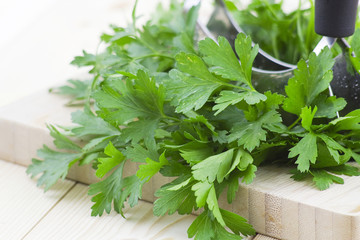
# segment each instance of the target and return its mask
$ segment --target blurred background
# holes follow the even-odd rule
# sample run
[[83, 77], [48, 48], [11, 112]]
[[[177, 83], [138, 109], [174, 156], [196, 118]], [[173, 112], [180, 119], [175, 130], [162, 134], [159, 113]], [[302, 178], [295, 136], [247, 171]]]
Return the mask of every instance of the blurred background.
[[[136, 0], [30, 0], [0, 0], [0, 107], [37, 91], [59, 85], [71, 78], [81, 79], [86, 77], [86, 69], [79, 69], [69, 64], [74, 56], [81, 54], [83, 49], [94, 54], [98, 46], [101, 33], [110, 31], [109, 25], [113, 24], [121, 26], [125, 26], [130, 22], [132, 9]], [[153, 13], [159, 1], [167, 4], [168, 0], [139, 0], [137, 15], [142, 16], [139, 21], [144, 21], [149, 13]]]

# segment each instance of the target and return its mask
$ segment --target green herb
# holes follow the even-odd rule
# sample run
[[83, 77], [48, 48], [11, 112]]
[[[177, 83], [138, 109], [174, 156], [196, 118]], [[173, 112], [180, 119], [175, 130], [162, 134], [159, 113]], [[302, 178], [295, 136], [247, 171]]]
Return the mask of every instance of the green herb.
[[[103, 34], [102, 39], [107, 45], [106, 51], [98, 55], [84, 53], [72, 62], [79, 66], [92, 66], [90, 73], [94, 76], [88, 88], [77, 82], [73, 89], [62, 87], [61, 93], [73, 95], [75, 99], [86, 100], [84, 111], [78, 111], [72, 114], [73, 126], [60, 129], [49, 126], [57, 150], [52, 150], [46, 146], [39, 150], [39, 159], [34, 159], [27, 171], [32, 177], [41, 174], [38, 184], [47, 190], [60, 178], [64, 178], [72, 164], [92, 164], [101, 182], [90, 185], [89, 194], [93, 196], [92, 216], [98, 216], [113, 209], [122, 215], [125, 201], [134, 207], [141, 198], [143, 184], [159, 173], [174, 180], [158, 189], [155, 194], [158, 199], [154, 202], [154, 214], [158, 216], [175, 213], [188, 214], [200, 208], [204, 210], [188, 229], [188, 236], [203, 240], [222, 239], [242, 239], [242, 235], [252, 235], [256, 232], [241, 216], [223, 209], [219, 204], [220, 195], [226, 194], [228, 202], [233, 203], [241, 181], [249, 185], [264, 162], [274, 164], [273, 152], [288, 156], [281, 163], [294, 166], [293, 179], [298, 180], [312, 179], [320, 190], [326, 189], [333, 183], [343, 184], [343, 179], [338, 175], [360, 176], [359, 168], [346, 164], [351, 158], [360, 163], [360, 110], [356, 110], [340, 118], [336, 118], [336, 112], [344, 108], [347, 103], [343, 99], [329, 96], [327, 89], [332, 78], [333, 59], [330, 49], [325, 49], [318, 55], [310, 54], [308, 63], [301, 59], [295, 72], [285, 88], [286, 96], [271, 92], [259, 93], [251, 82], [252, 64], [259, 46], [251, 46], [251, 38], [242, 34], [238, 35], [234, 43], [236, 54], [225, 38], [219, 36], [218, 43], [208, 38], [197, 42], [195, 31], [198, 7], [191, 9], [187, 14], [183, 13], [181, 4], [173, 0], [168, 10], [158, 7], [157, 15], [142, 28], [135, 28], [135, 22], [127, 28], [112, 27], [114, 34]], [[124, 178], [124, 165], [129, 161], [142, 163], [135, 174]], [[293, 124], [285, 124], [283, 120], [293, 115]], [[74, 138], [86, 142], [83, 148], [74, 142]]]
[[[240, 10], [237, 6], [241, 6], [240, 1], [236, 0], [227, 0], [226, 3], [228, 8], [245, 33], [253, 37], [254, 41], [259, 44], [262, 49], [276, 58], [291, 63], [295, 63], [302, 58], [306, 59], [311, 51], [312, 51], [321, 37], [314, 32], [314, 5], [312, 0], [300, 1], [297, 9], [288, 13], [283, 10], [283, 1], [254, 0], [245, 8]], [[303, 5], [310, 5], [310, 8], [304, 8]]]

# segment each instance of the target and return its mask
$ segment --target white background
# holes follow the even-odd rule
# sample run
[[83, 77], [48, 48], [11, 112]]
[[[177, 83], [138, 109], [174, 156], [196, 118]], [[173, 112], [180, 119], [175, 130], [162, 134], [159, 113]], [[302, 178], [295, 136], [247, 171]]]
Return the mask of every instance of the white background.
[[[109, 24], [124, 26], [130, 21], [134, 0], [0, 0], [0, 107], [32, 93], [64, 83], [68, 78], [84, 78], [87, 69], [79, 69], [69, 64], [74, 56], [81, 54], [83, 49], [91, 53], [96, 51], [101, 33], [110, 31]], [[139, 0], [138, 15], [143, 15], [154, 12], [157, 1]]]

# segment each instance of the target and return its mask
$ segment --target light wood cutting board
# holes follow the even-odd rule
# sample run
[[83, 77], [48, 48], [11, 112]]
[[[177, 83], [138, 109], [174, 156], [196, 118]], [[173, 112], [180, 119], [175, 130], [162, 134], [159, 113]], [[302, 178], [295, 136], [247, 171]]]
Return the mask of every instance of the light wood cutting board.
[[[260, 167], [255, 180], [251, 185], [241, 185], [234, 204], [228, 205], [225, 198], [220, 200], [222, 207], [235, 212], [249, 219], [250, 223], [254, 226], [257, 232], [280, 239], [299, 240], [360, 240], [360, 177], [344, 177], [345, 185], [334, 185], [326, 191], [318, 191], [310, 182], [296, 182], [290, 179], [289, 169], [274, 167]], [[42, 91], [5, 107], [0, 108], [0, 158], [26, 166], [31, 163], [31, 158], [36, 157], [36, 150], [44, 144], [52, 145], [45, 123], [65, 125], [70, 125], [70, 113], [76, 109], [64, 107], [67, 99]], [[69, 172], [69, 178], [88, 184], [96, 181], [93, 170], [89, 167], [76, 167]], [[144, 189], [143, 198], [148, 201], [154, 201], [153, 192], [166, 182], [170, 180], [160, 176], [155, 176]], [[128, 173], [132, 174], [138, 169], [136, 164], [126, 166]]]

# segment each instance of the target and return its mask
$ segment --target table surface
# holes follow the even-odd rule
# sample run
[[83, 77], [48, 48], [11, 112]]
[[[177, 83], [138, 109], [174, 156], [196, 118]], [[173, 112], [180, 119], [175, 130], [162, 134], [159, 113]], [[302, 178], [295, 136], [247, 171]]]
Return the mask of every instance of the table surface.
[[[80, 70], [69, 64], [73, 57], [80, 54], [83, 49], [94, 53], [98, 45], [100, 33], [108, 31], [108, 24], [124, 25], [130, 20], [131, 12], [134, 1], [122, 0], [79, 0], [75, 1], [65, 0], [14, 0], [10, 1], [0, 1], [0, 29], [2, 33], [0, 40], [0, 49], [2, 57], [0, 61], [1, 71], [0, 106], [6, 105], [41, 89], [48, 88], [59, 84], [70, 78], [82, 78], [86, 73], [86, 69]], [[53, 189], [45, 193], [35, 186], [35, 181], [26, 176], [24, 167], [0, 160], [0, 183], [1, 187], [0, 196], [0, 239], [53, 239], [59, 236], [63, 239], [187, 239], [186, 230], [195, 217], [174, 215], [161, 217], [154, 217], [152, 213], [152, 204], [142, 201], [134, 208], [125, 208], [126, 220], [114, 213], [98, 218], [90, 217], [91, 200], [87, 193], [87, 186], [70, 180], [66, 180], [57, 184]], [[149, 9], [154, 9], [158, 2], [169, 3], [165, 0], [150, 1], [140, 0], [138, 10], [139, 15], [146, 15]], [[268, 240], [273, 239], [258, 234], [254, 239], [259, 240]]]

